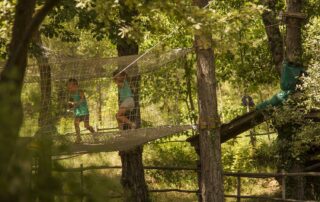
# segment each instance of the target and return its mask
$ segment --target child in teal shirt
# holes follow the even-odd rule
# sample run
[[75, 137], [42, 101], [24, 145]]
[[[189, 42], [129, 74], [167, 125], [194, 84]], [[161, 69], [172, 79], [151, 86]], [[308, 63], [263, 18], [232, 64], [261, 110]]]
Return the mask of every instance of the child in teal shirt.
[[119, 73], [118, 71], [114, 71], [113, 76], [114, 82], [118, 85], [119, 99], [120, 102], [119, 109], [116, 115], [116, 118], [120, 129], [123, 129], [124, 124], [128, 124], [132, 130], [136, 128], [136, 124], [135, 123], [130, 121], [125, 115], [125, 113], [134, 109], [135, 105], [132, 91], [127, 81], [127, 74], [124, 72]]
[[77, 137], [76, 142], [76, 143], [80, 143], [81, 142], [80, 129], [80, 122], [84, 121], [84, 124], [85, 128], [89, 130], [92, 134], [93, 133], [95, 132], [92, 126], [90, 126], [89, 121], [89, 111], [87, 103], [84, 92], [83, 91], [79, 89], [78, 81], [75, 79], [73, 79], [72, 78], [68, 80], [67, 87], [70, 94], [70, 97], [69, 106], [73, 108], [75, 117], [74, 120], [74, 124]]

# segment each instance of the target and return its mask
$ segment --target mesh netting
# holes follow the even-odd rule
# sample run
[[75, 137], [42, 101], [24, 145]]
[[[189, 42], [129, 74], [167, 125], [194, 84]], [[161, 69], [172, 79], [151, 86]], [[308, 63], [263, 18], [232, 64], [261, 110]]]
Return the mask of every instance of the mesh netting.
[[[22, 136], [33, 136], [38, 133], [42, 122], [41, 130], [46, 127], [54, 138], [54, 143], [58, 145], [69, 144], [75, 142], [75, 134], [73, 109], [68, 109], [68, 101], [70, 97], [66, 85], [67, 81], [72, 77], [79, 82], [79, 88], [84, 92], [90, 113], [89, 123], [94, 129], [94, 135], [88, 134], [80, 122], [82, 143], [70, 149], [87, 147], [100, 145], [105, 150], [121, 150], [175, 133], [190, 129], [190, 122], [180, 118], [183, 111], [187, 111], [185, 102], [181, 95], [184, 83], [183, 66], [188, 54], [194, 50], [190, 49], [176, 49], [162, 53], [154, 51], [139, 59], [139, 55], [109, 58], [90, 58], [62, 56], [57, 54], [49, 54], [44, 62], [30, 60], [27, 69], [22, 97], [24, 112], [24, 123], [20, 132]], [[115, 115], [118, 110], [118, 90], [111, 74], [117, 69], [124, 69], [128, 76], [128, 81], [135, 97], [135, 107], [130, 111], [132, 120], [138, 119], [138, 127], [142, 129], [119, 131]], [[40, 82], [40, 74], [39, 70], [41, 67], [51, 72], [42, 72], [42, 74], [50, 73], [50, 87], [51, 91], [50, 104], [41, 103], [41, 89], [46, 82]], [[48, 116], [43, 116], [43, 120], [39, 120], [40, 111]], [[129, 65], [138, 59], [136, 65]], [[159, 84], [162, 89], [157, 89]], [[44, 123], [51, 126], [45, 127]]]
[[[63, 154], [76, 153], [106, 152], [117, 151], [121, 151], [130, 149], [138, 145], [144, 144], [151, 141], [189, 130], [194, 128], [190, 125], [182, 125], [180, 126], [162, 126], [154, 128], [141, 128], [133, 130], [116, 131], [104, 132], [93, 134], [82, 134], [83, 142], [82, 144], [72, 144], [77, 137], [74, 135], [54, 136], [53, 140], [56, 146], [59, 146], [63, 149], [55, 150], [55, 155]], [[67, 147], [62, 147], [65, 145]]]
[[[82, 81], [83, 80], [103, 78], [111, 78], [113, 71], [119, 68], [121, 69], [126, 67], [136, 60], [140, 55], [134, 55], [118, 57], [104, 58], [94, 58], [74, 57], [62, 56], [54, 54], [49, 56], [49, 63], [38, 63], [33, 61], [28, 65], [25, 79], [25, 83], [30, 83], [39, 82], [39, 65], [50, 65], [51, 69], [51, 75], [52, 81], [66, 81], [71, 77]], [[146, 55], [142, 58], [137, 61], [136, 64], [139, 68], [130, 68], [126, 69], [126, 73], [130, 76], [134, 76], [152, 71], [155, 71], [173, 61], [175, 61], [180, 58], [193, 51], [192, 47], [185, 49], [175, 49], [167, 52], [161, 53], [152, 52], [152, 53]]]

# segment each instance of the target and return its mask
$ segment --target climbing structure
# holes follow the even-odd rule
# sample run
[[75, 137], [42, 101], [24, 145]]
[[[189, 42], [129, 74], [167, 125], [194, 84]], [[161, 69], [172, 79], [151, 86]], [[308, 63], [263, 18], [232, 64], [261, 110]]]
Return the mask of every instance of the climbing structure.
[[[46, 108], [50, 109], [44, 122], [49, 126], [41, 126], [41, 133], [48, 133], [52, 138], [54, 145], [53, 154], [78, 153], [84, 152], [117, 151], [131, 148], [165, 136], [190, 130], [192, 124], [181, 119], [179, 110], [186, 110], [178, 107], [182, 101], [181, 97], [184, 62], [192, 49], [174, 49], [160, 53], [154, 51], [137, 60], [138, 55], [110, 58], [90, 58], [61, 56], [56, 53], [48, 55], [49, 61], [44, 64], [31, 60], [28, 66], [23, 94], [24, 114], [24, 125], [21, 131], [22, 141], [36, 148], [39, 127], [36, 123], [40, 111], [39, 106], [44, 107], [42, 103], [37, 102], [37, 97], [41, 94], [39, 86], [40, 80], [39, 66], [45, 65], [50, 66], [50, 76], [52, 89], [51, 106]], [[132, 89], [139, 93], [140, 101], [136, 104], [139, 108], [141, 114], [142, 124], [140, 129], [119, 131], [115, 117], [118, 107], [118, 97], [116, 84], [114, 83], [112, 73], [117, 69], [124, 70], [128, 75], [128, 80]], [[66, 84], [71, 77], [79, 81], [79, 88], [84, 91], [89, 106], [90, 116], [90, 123], [95, 127], [96, 133], [89, 134], [82, 129], [81, 134], [83, 141], [81, 145], [74, 145], [76, 137], [73, 122], [73, 110], [68, 108], [69, 97]], [[161, 97], [161, 91], [166, 91], [170, 89], [171, 94], [167, 97]], [[129, 78], [140, 77], [140, 86]], [[127, 116], [134, 117], [135, 113], [131, 113]], [[160, 82], [162, 89], [157, 89]], [[128, 68], [131, 63], [136, 64]]]

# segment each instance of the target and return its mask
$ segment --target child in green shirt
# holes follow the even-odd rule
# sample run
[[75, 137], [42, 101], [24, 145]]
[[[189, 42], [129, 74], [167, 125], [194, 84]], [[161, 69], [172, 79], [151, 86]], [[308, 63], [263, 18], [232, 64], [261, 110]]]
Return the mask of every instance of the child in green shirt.
[[119, 99], [120, 102], [119, 109], [116, 115], [116, 118], [120, 129], [123, 129], [124, 124], [128, 124], [132, 130], [136, 128], [136, 124], [135, 123], [130, 121], [125, 115], [125, 113], [134, 109], [135, 105], [132, 91], [127, 81], [127, 74], [124, 72], [119, 73], [118, 71], [114, 71], [113, 76], [114, 82], [118, 85]]
[[85, 96], [84, 91], [79, 89], [78, 80], [72, 78], [68, 80], [67, 87], [70, 94], [70, 97], [69, 106], [73, 108], [75, 117], [74, 120], [74, 124], [77, 136], [76, 143], [80, 143], [81, 142], [80, 129], [80, 122], [84, 121], [84, 124], [85, 128], [89, 130], [92, 134], [93, 133], [95, 132], [92, 126], [90, 126], [89, 121], [89, 111], [87, 103]]

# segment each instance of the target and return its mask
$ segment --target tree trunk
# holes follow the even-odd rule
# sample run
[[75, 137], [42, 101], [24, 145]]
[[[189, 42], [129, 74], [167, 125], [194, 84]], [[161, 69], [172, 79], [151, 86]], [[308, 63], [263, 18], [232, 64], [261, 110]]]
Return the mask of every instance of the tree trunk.
[[[119, 153], [121, 157], [122, 165], [122, 174], [121, 183], [124, 189], [125, 197], [125, 201], [130, 202], [139, 202], [148, 201], [148, 195], [147, 186], [145, 181], [143, 165], [142, 158], [143, 147], [140, 146], [128, 151], [120, 151]], [[134, 94], [135, 108], [132, 113], [134, 114], [133, 121], [137, 124], [137, 128], [141, 127], [141, 122], [139, 100], [139, 94], [140, 76], [136, 76], [131, 78], [130, 85]], [[131, 42], [127, 43], [127, 39], [122, 39], [117, 46], [119, 56], [138, 54], [138, 46], [135, 42]]]
[[34, 49], [33, 54], [37, 61], [40, 74], [40, 87], [41, 91], [40, 110], [38, 121], [38, 125], [41, 127], [47, 126], [51, 124], [52, 122], [51, 117], [51, 94], [52, 90], [51, 83], [51, 68], [49, 64], [49, 60], [43, 48], [43, 45], [39, 31], [36, 31], [32, 40], [33, 46], [34, 44]]
[[[200, 186], [202, 201], [207, 202], [220, 202], [224, 201], [223, 180], [221, 158], [221, 151], [220, 132], [219, 127], [220, 123], [217, 106], [217, 97], [216, 90], [217, 84], [215, 74], [214, 55], [213, 55], [211, 34], [207, 33], [200, 33], [195, 35], [195, 44], [197, 60], [197, 71], [199, 116], [199, 142], [200, 152], [201, 174], [201, 184]], [[208, 4], [208, 0], [194, 0], [195, 5], [202, 7]]]
[[262, 15], [263, 22], [265, 26], [266, 33], [268, 38], [270, 50], [275, 67], [279, 75], [281, 74], [282, 64], [284, 56], [283, 53], [284, 53], [283, 40], [279, 27], [279, 21], [277, 20], [276, 11], [276, 5], [278, 1], [279, 0], [260, 0], [261, 4], [265, 6], [268, 10], [264, 11]]
[[[17, 2], [12, 37], [9, 52], [9, 58], [4, 69], [1, 73], [0, 78], [0, 120], [0, 165], [0, 201], [18, 201], [23, 200], [23, 196], [21, 192], [24, 186], [27, 186], [20, 176], [23, 175], [23, 165], [17, 165], [16, 171], [8, 171], [9, 164], [16, 163], [11, 160], [13, 156], [16, 142], [22, 122], [23, 115], [21, 102], [20, 98], [25, 70], [26, 69], [28, 44], [22, 44], [24, 45], [20, 50], [19, 57], [14, 57], [16, 49], [20, 44], [20, 40], [24, 35], [26, 31], [26, 25], [28, 25], [31, 20], [35, 5], [35, 0], [22, 0]], [[19, 183], [11, 183], [15, 180]]]
[[[124, 191], [124, 201], [129, 202], [144, 202], [149, 201], [147, 186], [145, 180], [142, 156], [143, 150], [143, 146], [139, 146], [131, 150], [125, 151], [120, 151], [119, 154], [121, 158], [122, 166], [122, 172], [121, 183], [123, 187]], [[136, 123], [138, 129], [141, 125], [141, 120], [139, 100], [140, 82], [140, 76], [135, 76], [130, 79], [130, 85], [134, 94], [135, 108], [133, 112], [134, 116], [132, 121]], [[117, 38], [117, 46], [118, 56], [134, 55], [139, 53], [139, 49], [138, 44], [134, 41], [130, 39], [125, 37], [126, 38]], [[136, 15], [136, 10], [131, 8], [131, 9], [125, 5], [124, 0], [120, 0], [120, 18], [129, 23], [134, 15]], [[129, 68], [135, 68], [138, 72], [138, 69], [135, 65]]]
[[[287, 61], [298, 65], [302, 65], [302, 48], [301, 33], [302, 19], [294, 17], [289, 17], [289, 15], [286, 15], [287, 30], [286, 41], [286, 57]], [[299, 200], [303, 200], [304, 198], [305, 181], [304, 177], [292, 177], [288, 183], [288, 186], [290, 186], [291, 192], [292, 197]], [[303, 0], [287, 0], [287, 14], [294, 13], [298, 13], [302, 12]], [[303, 162], [302, 162], [291, 157], [292, 165], [290, 165], [288, 172], [303, 172], [304, 169]], [[283, 126], [286, 127], [291, 127], [293, 132], [295, 128], [290, 124]]]
[[43, 45], [39, 31], [36, 31], [32, 40], [34, 48], [33, 54], [37, 61], [39, 69], [40, 75], [41, 103], [38, 121], [39, 129], [36, 135], [38, 136], [39, 140], [38, 166], [37, 186], [37, 190], [39, 194], [39, 201], [53, 201], [53, 197], [50, 193], [53, 191], [51, 187], [52, 182], [51, 181], [52, 177], [51, 170], [52, 172], [51, 149], [52, 142], [51, 137], [51, 133], [55, 131], [51, 111], [51, 94], [52, 90], [51, 85], [51, 68], [48, 63], [49, 61], [44, 50], [43, 49]]
[[[8, 54], [9, 56], [4, 69], [1, 73], [0, 78], [0, 92], [1, 96], [0, 101], [0, 144], [1, 142], [0, 151], [0, 201], [20, 201], [27, 200], [21, 192], [27, 186], [19, 175], [23, 174], [23, 165], [17, 165], [17, 169], [12, 169], [8, 173], [8, 166], [18, 162], [13, 160], [13, 155], [15, 152], [15, 145], [19, 134], [19, 130], [21, 126], [23, 117], [22, 106], [20, 98], [27, 62], [27, 57], [28, 47], [33, 31], [37, 29], [47, 14], [59, 0], [50, 0], [46, 1], [43, 7], [32, 17], [35, 7], [36, 0], [18, 0], [16, 5], [15, 16], [11, 40]], [[25, 158], [22, 156], [18, 158]]]
[[[287, 25], [286, 46], [286, 59], [290, 62], [297, 64], [302, 64], [302, 46], [301, 27], [303, 23], [303, 20], [299, 18], [295, 17], [291, 17], [287, 15], [286, 20]], [[287, 0], [287, 13], [301, 13], [302, 11], [303, 4], [303, 0]]]

